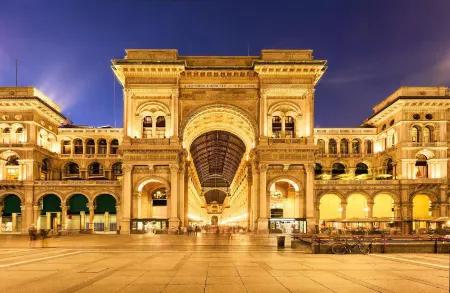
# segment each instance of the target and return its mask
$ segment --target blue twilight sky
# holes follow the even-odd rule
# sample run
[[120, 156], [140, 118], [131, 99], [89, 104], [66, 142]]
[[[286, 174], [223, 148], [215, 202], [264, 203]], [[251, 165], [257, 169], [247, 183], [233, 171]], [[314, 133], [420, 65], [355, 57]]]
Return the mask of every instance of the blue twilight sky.
[[[372, 107], [402, 85], [437, 85], [450, 86], [450, 1], [444, 0], [386, 0], [366, 1], [356, 0], [303, 1], [273, 0], [269, 1], [173, 0], [0, 0], [0, 86], [15, 85], [14, 59], [19, 58], [19, 85], [35, 85], [63, 107], [63, 111], [75, 124], [114, 125], [113, 77], [109, 60], [123, 57], [125, 48], [177, 48], [180, 55], [247, 55], [247, 43], [250, 43], [250, 55], [259, 55], [261, 49], [313, 49], [315, 58], [328, 60], [328, 71], [317, 86], [315, 111], [316, 126], [325, 127], [357, 126], [372, 113]], [[122, 97], [119, 84], [116, 85], [116, 126], [122, 126]]]

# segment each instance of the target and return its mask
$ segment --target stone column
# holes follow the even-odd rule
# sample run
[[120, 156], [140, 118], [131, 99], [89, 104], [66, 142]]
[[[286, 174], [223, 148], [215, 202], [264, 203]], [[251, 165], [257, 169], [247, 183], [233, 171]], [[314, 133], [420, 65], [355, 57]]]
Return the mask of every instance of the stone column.
[[287, 117], [283, 115], [281, 118], [280, 116], [281, 120], [281, 137], [283, 137], [284, 139], [285, 135], [286, 119]]
[[316, 223], [314, 215], [314, 164], [305, 164], [306, 178], [306, 214], [308, 230], [308, 233], [315, 233], [317, 229], [316, 228], [317, 223]]
[[152, 135], [151, 135], [154, 139], [156, 136], [156, 124], [157, 118], [156, 116], [152, 116]]
[[272, 121], [273, 117], [272, 115], [268, 115], [267, 120], [267, 135], [268, 137], [272, 137]]
[[251, 200], [252, 204], [251, 208], [252, 212], [252, 219], [251, 228], [249, 228], [253, 231], [257, 230], [257, 220], [259, 217], [259, 210], [258, 206], [259, 200], [258, 193], [259, 195], [259, 171], [255, 162], [252, 165], [252, 189], [251, 187], [252, 198]]
[[123, 177], [122, 193], [122, 197], [121, 208], [122, 212], [120, 225], [121, 233], [128, 234], [130, 233], [130, 224], [131, 208], [132, 186], [132, 165], [126, 164], [122, 165]]
[[170, 231], [173, 226], [176, 230], [180, 224], [180, 220], [178, 216], [178, 174], [179, 166], [176, 164], [172, 164], [171, 166], [170, 164], [171, 179], [171, 183], [170, 208], [169, 231]]
[[346, 211], [347, 203], [348, 202], [341, 202], [341, 217], [339, 218], [344, 219], [348, 218], [347, 217]]
[[166, 115], [165, 118], [165, 138], [170, 138], [171, 122], [171, 117], [170, 115]]
[[110, 225], [109, 212], [106, 211], [104, 214], [104, 218], [105, 232], [109, 232], [110, 230]]
[[300, 138], [303, 135], [300, 132], [301, 128], [299, 127], [300, 121], [302, 117], [300, 116], [295, 116], [294, 119], [294, 137]]
[[142, 218], [142, 192], [140, 192], [142, 191], [138, 192], [136, 197], [137, 199], [137, 218]]
[[397, 203], [395, 203], [394, 206], [394, 219], [401, 219], [401, 205]]
[[24, 203], [21, 204], [24, 205], [24, 209], [22, 209], [22, 230], [23, 232], [27, 232], [28, 228], [33, 224], [33, 188], [29, 186], [25, 187], [25, 198]]
[[89, 205], [89, 229], [93, 231], [94, 231], [94, 222], [95, 210], [95, 206], [93, 205]]
[[268, 165], [266, 164], [260, 164], [259, 167], [260, 174], [259, 175], [259, 184], [260, 182], [259, 191], [259, 208], [258, 229], [258, 233], [268, 233], [268, 226], [267, 203], [267, 199], [266, 186]]
[[[2, 222], [2, 215], [4, 207], [3, 205], [0, 205], [0, 226]], [[1, 229], [1, 225], [0, 228], [0, 235], [3, 231]]]
[[119, 226], [121, 222], [121, 209], [120, 205], [116, 205], [116, 230], [120, 229], [119, 228]]
[[178, 96], [179, 94], [177, 89], [176, 93], [172, 94], [172, 114], [171, 112], [172, 120], [172, 137], [178, 138]]
[[67, 228], [67, 212], [69, 207], [65, 205], [63, 205], [61, 206], [62, 212], [62, 220], [61, 227], [62, 225], [61, 229], [63, 230], [66, 230]]
[[183, 206], [183, 215], [182, 220], [183, 218], [184, 225], [187, 225], [189, 221], [188, 219], [189, 205], [189, 172], [190, 164], [188, 161], [185, 165], [184, 170], [181, 174], [180, 182], [181, 182], [180, 190], [184, 199]]
[[34, 205], [33, 208], [33, 221], [36, 226], [38, 225], [38, 221], [40, 216], [41, 208], [39, 205]]
[[17, 223], [17, 213], [12, 213], [12, 232], [18, 232], [16, 231]]

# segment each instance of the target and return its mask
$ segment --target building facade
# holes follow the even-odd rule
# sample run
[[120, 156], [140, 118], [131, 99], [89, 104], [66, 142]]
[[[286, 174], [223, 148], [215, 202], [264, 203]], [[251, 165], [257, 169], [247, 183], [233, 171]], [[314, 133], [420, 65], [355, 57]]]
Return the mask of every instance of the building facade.
[[61, 108], [34, 87], [0, 87], [0, 204], [3, 233], [24, 232], [32, 224], [49, 229], [93, 229], [97, 231], [114, 231], [119, 228], [122, 233], [171, 232], [181, 226], [196, 225], [207, 227], [239, 226], [254, 232], [312, 232], [341, 229], [394, 231], [404, 233], [445, 226], [450, 213], [448, 190], [448, 160], [450, 91], [444, 87], [402, 87], [375, 107], [373, 115], [356, 128], [314, 128], [314, 103], [315, 87], [326, 70], [326, 61], [314, 59], [310, 50], [263, 50], [260, 56], [230, 57], [179, 56], [177, 50], [126, 50], [125, 59], [112, 60], [112, 69], [123, 88], [124, 112], [123, 128], [74, 126], [61, 112]]

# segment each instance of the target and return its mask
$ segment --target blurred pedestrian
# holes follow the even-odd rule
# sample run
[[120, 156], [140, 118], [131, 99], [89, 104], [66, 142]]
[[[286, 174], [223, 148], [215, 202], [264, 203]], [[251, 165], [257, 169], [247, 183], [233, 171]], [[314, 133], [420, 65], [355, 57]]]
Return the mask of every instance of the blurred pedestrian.
[[41, 242], [42, 248], [44, 248], [48, 247], [48, 240], [49, 234], [48, 230], [45, 229], [41, 229], [40, 232]]
[[29, 245], [30, 248], [35, 248], [35, 243], [37, 239], [37, 229], [34, 224], [31, 224], [31, 225], [28, 230], [28, 234], [30, 242]]

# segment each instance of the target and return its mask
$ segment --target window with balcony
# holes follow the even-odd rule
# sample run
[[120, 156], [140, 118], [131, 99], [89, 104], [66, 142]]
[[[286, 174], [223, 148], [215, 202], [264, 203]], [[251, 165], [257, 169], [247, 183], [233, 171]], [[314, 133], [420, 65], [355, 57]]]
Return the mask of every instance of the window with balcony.
[[335, 175], [339, 175], [344, 174], [346, 173], [345, 166], [341, 163], [334, 163], [332, 167], [332, 173], [333, 177]]
[[83, 154], [83, 143], [81, 139], [78, 139], [74, 140], [74, 154]]
[[122, 176], [122, 165], [119, 161], [118, 163], [113, 164], [111, 172], [112, 174], [111, 179], [114, 180], [119, 180]]
[[337, 145], [336, 141], [337, 140], [331, 139], [329, 141], [329, 154], [337, 154]]
[[285, 133], [287, 138], [294, 138], [295, 136], [295, 122], [294, 118], [290, 116], [286, 116], [285, 121]]
[[274, 138], [280, 138], [281, 136], [281, 132], [282, 124], [281, 117], [277, 116], [273, 116], [272, 119], [272, 134]]
[[420, 154], [416, 156], [416, 158], [417, 160], [415, 164], [415, 177], [418, 178], [428, 178], [428, 170], [427, 157], [424, 155]]
[[64, 170], [64, 174], [63, 178], [66, 179], [79, 179], [80, 177], [80, 172], [78, 164], [72, 162], [67, 164]]
[[364, 163], [358, 163], [356, 166], [355, 175], [359, 175], [368, 174], [368, 169], [369, 169], [367, 165]]
[[91, 179], [103, 178], [104, 176], [104, 172], [103, 167], [100, 163], [96, 162], [93, 163], [88, 166], [88, 177]]
[[355, 154], [359, 154], [360, 152], [360, 141], [357, 139], [353, 139], [352, 144], [352, 153]]
[[66, 140], [62, 141], [62, 154], [71, 154], [71, 150], [72, 146], [70, 141]]
[[91, 154], [95, 154], [95, 141], [92, 139], [87, 139], [86, 142], [86, 154], [93, 155]]
[[340, 150], [341, 154], [346, 154], [350, 153], [348, 151], [348, 140], [346, 139], [342, 139], [340, 143]]
[[19, 159], [17, 156], [13, 155], [13, 156], [8, 157], [5, 166], [6, 164], [6, 176], [7, 180], [18, 180], [19, 178]]
[[418, 143], [420, 140], [420, 130], [417, 126], [413, 126], [411, 129], [411, 138], [412, 142], [414, 142]]
[[111, 142], [110, 149], [110, 154], [118, 154], [119, 143], [117, 139], [113, 139]]
[[318, 139], [317, 144], [319, 147], [319, 154], [325, 154], [325, 141], [322, 139]]
[[102, 139], [98, 140], [98, 154], [103, 155], [105, 155], [107, 152], [107, 141], [105, 139]]
[[368, 154], [372, 154], [373, 152], [373, 145], [372, 141], [368, 140], [366, 140], [365, 143], [365, 153]]

